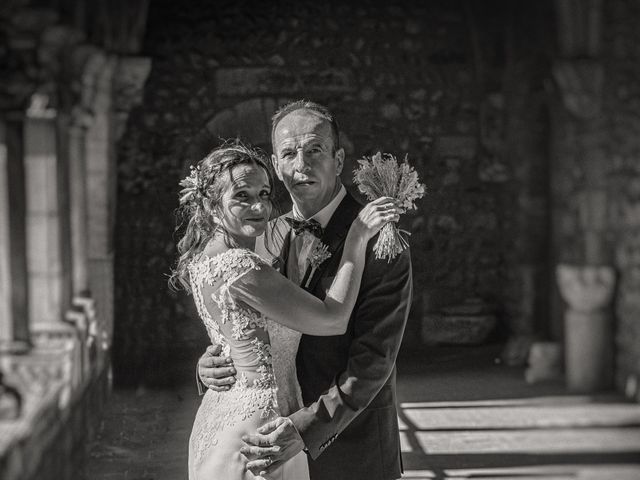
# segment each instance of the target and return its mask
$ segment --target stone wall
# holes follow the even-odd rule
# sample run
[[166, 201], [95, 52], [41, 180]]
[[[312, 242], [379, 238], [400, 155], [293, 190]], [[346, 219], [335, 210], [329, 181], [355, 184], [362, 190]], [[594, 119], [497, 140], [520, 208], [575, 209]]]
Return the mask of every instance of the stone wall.
[[[562, 91], [562, 100], [554, 105], [552, 146], [553, 164], [552, 187], [554, 194], [553, 251], [557, 262], [582, 267], [583, 273], [573, 277], [574, 287], [584, 295], [597, 289], [608, 290], [607, 299], [591, 312], [584, 304], [578, 306], [580, 311], [608, 317], [599, 341], [604, 352], [600, 368], [606, 370], [607, 384], [614, 384], [630, 396], [639, 398], [638, 385], [640, 374], [640, 178], [640, 142], [637, 132], [640, 127], [640, 91], [637, 80], [640, 75], [640, 35], [636, 27], [640, 18], [640, 6], [634, 1], [617, 0], [603, 3], [594, 11], [601, 11], [601, 29], [596, 26], [583, 30], [582, 34], [593, 47], [576, 53], [556, 65], [556, 77]], [[566, 32], [567, 40], [574, 40], [574, 46], [580, 45], [577, 28], [574, 34]], [[555, 315], [553, 329], [562, 332], [561, 315]], [[589, 278], [584, 273], [597, 270], [608, 274]], [[565, 346], [572, 334], [565, 323]], [[555, 312], [565, 307], [556, 301], [554, 307]]]
[[[270, 152], [268, 118], [287, 99], [309, 98], [330, 106], [341, 123], [347, 155], [344, 182], [351, 187], [351, 171], [358, 157], [381, 150], [403, 156], [406, 152], [428, 187], [428, 195], [403, 222], [411, 233], [416, 291], [405, 347], [420, 348], [420, 321], [423, 313], [479, 297], [493, 305], [501, 317], [501, 333], [532, 332], [531, 318], [547, 301], [536, 296], [541, 271], [546, 268], [544, 255], [528, 248], [546, 229], [545, 191], [546, 175], [544, 148], [540, 147], [546, 126], [540, 98], [544, 64], [538, 61], [553, 33], [546, 14], [547, 2], [539, 2], [517, 10], [508, 8], [508, 2], [405, 2], [401, 5], [371, 1], [352, 6], [347, 2], [194, 2], [187, 9], [173, 2], [152, 2], [144, 51], [154, 61], [141, 106], [133, 111], [118, 151], [118, 199], [116, 253], [116, 298], [115, 365], [118, 378], [136, 381], [149, 376], [162, 380], [161, 362], [184, 348], [202, 349], [206, 341], [188, 297], [167, 291], [166, 276], [175, 258], [172, 211], [177, 205], [177, 183], [189, 163], [194, 163], [221, 138], [237, 136]], [[518, 120], [509, 132], [504, 124], [507, 118]]]
[[618, 286], [614, 306], [615, 311], [616, 367], [616, 382], [620, 389], [629, 389], [628, 393], [640, 397], [637, 384], [640, 379], [640, 139], [637, 133], [640, 129], [640, 87], [638, 83], [640, 76], [640, 32], [636, 27], [640, 21], [640, 4], [631, 0], [618, 0], [605, 3], [605, 60], [604, 108], [607, 138], [604, 148], [607, 168], [604, 173], [606, 180], [606, 204], [604, 214], [613, 263], [618, 273]]

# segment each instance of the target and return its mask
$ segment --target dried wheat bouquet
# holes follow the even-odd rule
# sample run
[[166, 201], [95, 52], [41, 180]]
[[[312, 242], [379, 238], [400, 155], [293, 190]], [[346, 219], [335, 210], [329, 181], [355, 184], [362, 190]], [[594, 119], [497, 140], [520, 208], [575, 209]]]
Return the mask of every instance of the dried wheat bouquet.
[[[392, 197], [397, 201], [403, 213], [410, 209], [415, 209], [415, 200], [423, 197], [425, 190], [425, 186], [419, 182], [417, 172], [409, 165], [407, 157], [400, 164], [392, 154], [378, 152], [371, 158], [365, 156], [363, 159], [358, 160], [359, 166], [354, 172], [354, 180], [360, 190], [370, 201], [383, 196]], [[390, 261], [394, 258], [408, 246], [407, 240], [403, 237], [395, 223], [388, 223], [381, 229], [378, 240], [374, 246], [376, 258]]]

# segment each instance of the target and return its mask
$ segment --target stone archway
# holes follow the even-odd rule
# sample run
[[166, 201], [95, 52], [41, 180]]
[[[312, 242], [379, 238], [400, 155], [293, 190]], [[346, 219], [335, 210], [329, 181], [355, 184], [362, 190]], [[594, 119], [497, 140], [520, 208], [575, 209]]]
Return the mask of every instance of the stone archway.
[[[278, 99], [278, 101], [268, 97], [255, 97], [238, 103], [215, 114], [205, 125], [192, 141], [192, 149], [189, 156], [191, 161], [196, 161], [204, 156], [212, 148], [229, 139], [238, 139], [243, 142], [259, 148], [270, 156], [272, 151], [271, 140], [271, 119], [277, 108], [292, 99]], [[355, 161], [351, 158], [354, 148], [348, 137], [344, 132], [340, 132], [340, 144], [345, 149], [348, 159], [342, 177], [343, 183], [348, 186], [352, 185], [351, 171]], [[276, 201], [281, 211], [286, 211], [291, 205], [290, 199], [283, 185], [279, 181], [276, 186]]]
[[[230, 139], [237, 139], [245, 143], [263, 150], [269, 157], [271, 153], [271, 118], [279, 105], [273, 98], [256, 97], [237, 103], [231, 107], [221, 110], [206, 122], [204, 126], [191, 142], [190, 162], [194, 162], [202, 158], [213, 148]], [[277, 182], [275, 190], [276, 202], [280, 211], [284, 211], [290, 207], [290, 201], [286, 191], [281, 183]]]
[[266, 150], [270, 151], [271, 134], [270, 130], [271, 118], [277, 107], [275, 100], [268, 98], [254, 98], [238, 103], [230, 108], [225, 109], [217, 113], [204, 127], [209, 134], [218, 138], [238, 138], [243, 141]]

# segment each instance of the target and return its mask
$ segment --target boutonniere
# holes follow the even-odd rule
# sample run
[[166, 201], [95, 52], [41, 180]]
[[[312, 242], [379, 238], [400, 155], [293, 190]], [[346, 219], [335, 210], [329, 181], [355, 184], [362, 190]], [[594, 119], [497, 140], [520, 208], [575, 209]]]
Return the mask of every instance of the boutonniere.
[[314, 274], [318, 267], [332, 256], [328, 246], [321, 242], [319, 242], [311, 253], [309, 257], [309, 262], [311, 267], [311, 271], [304, 286], [305, 288], [308, 287], [311, 280]]
[[277, 270], [280, 270], [284, 262], [282, 257], [278, 256], [276, 257], [274, 257], [271, 262], [271, 267]]

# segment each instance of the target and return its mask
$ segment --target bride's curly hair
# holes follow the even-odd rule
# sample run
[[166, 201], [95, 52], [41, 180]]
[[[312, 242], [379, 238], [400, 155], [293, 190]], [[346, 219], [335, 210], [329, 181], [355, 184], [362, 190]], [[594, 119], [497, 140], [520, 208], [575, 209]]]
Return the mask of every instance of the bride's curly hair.
[[[230, 178], [224, 174], [239, 165], [252, 164], [265, 169], [273, 193], [274, 185], [274, 174], [270, 163], [262, 152], [236, 142], [226, 143], [207, 154], [195, 167], [191, 167], [191, 173], [179, 183], [183, 188], [180, 193], [180, 205], [176, 211], [176, 232], [185, 230], [177, 245], [179, 256], [175, 267], [172, 271], [168, 282], [170, 287], [175, 290], [182, 288], [190, 292], [188, 267], [193, 258], [202, 252], [210, 239], [217, 233], [223, 234], [227, 245], [231, 248], [236, 246], [218, 219], [218, 208], [226, 187], [225, 179]], [[276, 212], [277, 208], [273, 205], [272, 211]]]

